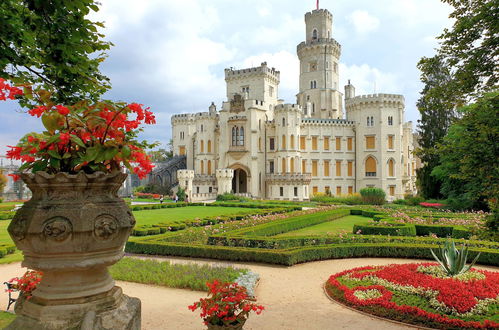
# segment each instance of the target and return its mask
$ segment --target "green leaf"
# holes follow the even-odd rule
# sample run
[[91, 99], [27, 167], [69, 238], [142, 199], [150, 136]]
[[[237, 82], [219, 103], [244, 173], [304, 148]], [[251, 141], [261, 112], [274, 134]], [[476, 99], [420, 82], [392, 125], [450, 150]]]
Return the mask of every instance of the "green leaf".
[[79, 146], [85, 148], [86, 146], [82, 140], [77, 136], [73, 135], [71, 135], [71, 140]]
[[47, 153], [52, 157], [58, 159], [62, 159], [62, 157], [54, 150], [48, 150]]
[[37, 162], [33, 163], [32, 172], [34, 173], [38, 171], [42, 171], [46, 169], [47, 167], [47, 162], [45, 161], [35, 161]]
[[123, 158], [127, 159], [130, 156], [131, 152], [130, 148], [126, 145], [124, 147], [123, 145], [122, 152]]
[[99, 148], [100, 149], [98, 146], [94, 146], [86, 149], [86, 153], [84, 157], [84, 161], [90, 162], [95, 160], [99, 152]]
[[50, 161], [50, 166], [53, 168], [58, 170], [60, 167], [60, 160], [55, 158], [51, 158]]

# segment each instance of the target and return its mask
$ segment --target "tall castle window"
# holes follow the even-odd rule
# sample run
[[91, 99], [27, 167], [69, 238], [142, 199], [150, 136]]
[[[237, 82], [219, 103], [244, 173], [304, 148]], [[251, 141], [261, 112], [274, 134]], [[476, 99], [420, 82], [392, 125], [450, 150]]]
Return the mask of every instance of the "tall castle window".
[[388, 175], [389, 177], [393, 177], [395, 176], [394, 173], [395, 173], [394, 168], [394, 163], [393, 159], [390, 159], [388, 162]]
[[232, 146], [243, 146], [244, 144], [244, 128], [242, 127], [233, 127], [232, 130]]
[[312, 39], [315, 40], [318, 38], [318, 33], [317, 29], [314, 29], [312, 33]]
[[370, 127], [374, 126], [374, 118], [372, 115], [371, 117], [367, 117], [367, 126]]
[[270, 139], [269, 137], [269, 149], [273, 151], [274, 149], [275, 151], [275, 139], [271, 137]]
[[200, 152], [203, 153], [204, 153], [204, 140], [201, 140], [200, 143]]
[[376, 160], [372, 157], [371, 156], [366, 159], [365, 168], [365, 175], [368, 177], [375, 177], [376, 175], [376, 169], [377, 165], [376, 164]]
[[393, 125], [393, 116], [388, 116], [388, 125], [391, 126]]
[[315, 81], [310, 81], [310, 89], [316, 89], [317, 87], [317, 81], [313, 80]]
[[211, 140], [208, 140], [207, 147], [207, 152], [210, 153], [212, 152], [212, 145]]
[[282, 121], [282, 125], [283, 127], [287, 124], [285, 124], [285, 119], [283, 116]]
[[270, 86], [269, 89], [269, 96], [272, 97], [273, 97], [274, 91], [274, 87]]

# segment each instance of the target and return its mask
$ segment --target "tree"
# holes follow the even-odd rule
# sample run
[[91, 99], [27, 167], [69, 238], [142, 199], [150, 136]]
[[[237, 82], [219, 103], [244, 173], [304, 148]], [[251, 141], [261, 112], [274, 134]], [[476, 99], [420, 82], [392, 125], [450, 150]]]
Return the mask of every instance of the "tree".
[[8, 179], [7, 178], [3, 173], [3, 172], [0, 168], [0, 195], [2, 194], [4, 189], [7, 184]]
[[438, 54], [446, 60], [453, 71], [453, 77], [456, 94], [462, 97], [474, 98], [485, 92], [497, 90], [499, 81], [497, 63], [499, 52], [499, 4], [497, 0], [441, 0], [454, 7], [454, 11], [449, 16], [455, 20], [452, 29], [445, 29], [443, 34], [438, 37], [442, 42]]
[[[104, 92], [110, 88], [109, 79], [100, 73], [99, 65], [106, 57], [104, 52], [110, 48], [111, 43], [100, 40], [104, 36], [96, 30], [103, 27], [102, 23], [90, 21], [84, 17], [91, 11], [98, 11], [97, 1], [93, 0], [3, 0], [0, 3], [0, 77], [8, 79], [17, 84], [32, 84], [50, 92], [49, 96], [54, 103], [63, 104], [73, 104], [82, 99], [86, 99], [96, 101]], [[34, 105], [26, 99], [21, 98], [20, 103], [24, 106]]]
[[418, 188], [422, 196], [427, 199], [441, 197], [440, 190], [441, 182], [435, 177], [430, 175], [432, 171], [439, 163], [439, 156], [436, 151], [436, 145], [442, 141], [448, 130], [452, 122], [457, 116], [455, 109], [458, 104], [462, 104], [461, 100], [457, 99], [453, 91], [453, 84], [450, 69], [445, 61], [439, 56], [435, 56], [430, 58], [423, 57], [418, 64], [418, 68], [421, 72], [421, 80], [424, 84], [421, 96], [417, 102], [417, 107], [422, 118], [418, 121], [419, 144], [420, 146], [416, 153], [420, 158], [424, 165], [417, 173]]
[[499, 156], [499, 114], [499, 92], [485, 94], [483, 97], [478, 98], [477, 102], [461, 109], [463, 116], [451, 126], [447, 135], [438, 149], [441, 164], [433, 169], [432, 174], [442, 181], [442, 193], [449, 198], [451, 203], [462, 209], [470, 208], [481, 209], [486, 209], [488, 204], [489, 209], [496, 212], [498, 207], [499, 191], [499, 166], [498, 162]]

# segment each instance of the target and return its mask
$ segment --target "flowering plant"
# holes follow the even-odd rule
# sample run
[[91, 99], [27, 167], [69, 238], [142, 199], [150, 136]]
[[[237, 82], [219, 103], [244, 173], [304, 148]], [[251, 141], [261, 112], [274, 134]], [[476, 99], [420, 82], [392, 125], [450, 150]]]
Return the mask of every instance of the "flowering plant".
[[39, 271], [28, 271], [21, 277], [17, 277], [13, 278], [8, 282], [12, 284], [12, 290], [16, 290], [20, 291], [23, 295], [27, 297], [27, 299], [31, 298], [32, 293], [36, 288], [42, 278], [43, 273]]
[[430, 207], [435, 208], [439, 209], [437, 208], [441, 208], [445, 205], [440, 203], [434, 203], [422, 202], [418, 204], [424, 207]]
[[246, 292], [246, 288], [240, 286], [235, 283], [221, 283], [215, 280], [212, 283], [208, 282], [205, 284], [209, 287], [208, 298], [202, 298], [197, 302], [187, 307], [194, 312], [198, 308], [202, 309], [200, 315], [203, 319], [205, 324], [209, 324], [223, 326], [233, 325], [245, 322], [251, 311], [255, 311], [258, 315], [264, 310], [263, 306], [252, 303], [248, 301], [248, 296]]
[[22, 89], [7, 84], [5, 80], [0, 77], [0, 100], [14, 99], [18, 96], [33, 100], [39, 105], [27, 111], [30, 115], [40, 118], [46, 130], [42, 133], [27, 133], [16, 146], [11, 146], [7, 154], [7, 158], [23, 161], [20, 171], [29, 170], [33, 172], [44, 171], [51, 173], [63, 172], [74, 173], [81, 171], [92, 173], [97, 171], [112, 172], [121, 169], [122, 164], [142, 178], [154, 168], [144, 149], [151, 146], [145, 142], [137, 142], [137, 136], [141, 129], [141, 124], [155, 124], [155, 118], [152, 112], [140, 104], [108, 101], [91, 102], [85, 99], [70, 105], [55, 104], [51, 100], [50, 93], [44, 90], [35, 90], [29, 85], [22, 85]]

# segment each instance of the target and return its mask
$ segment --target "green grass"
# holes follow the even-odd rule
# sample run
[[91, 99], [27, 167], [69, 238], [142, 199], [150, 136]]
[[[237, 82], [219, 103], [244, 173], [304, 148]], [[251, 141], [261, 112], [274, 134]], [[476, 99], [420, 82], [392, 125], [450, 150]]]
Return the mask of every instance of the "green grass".
[[159, 223], [172, 223], [185, 220], [191, 220], [197, 218], [202, 218], [210, 216], [237, 214], [247, 214], [255, 211], [255, 209], [248, 208], [226, 207], [191, 206], [186, 207], [172, 208], [149, 210], [144, 210], [133, 213], [137, 221], [137, 226], [144, 225], [151, 225]]
[[202, 291], [207, 291], [206, 282], [216, 279], [223, 282], [233, 282], [242, 274], [247, 273], [248, 269], [238, 269], [231, 267], [215, 266], [192, 264], [172, 264], [167, 261], [147, 260], [125, 257], [116, 264], [110, 267], [110, 273], [115, 280], [119, 280], [147, 284], [151, 284], [168, 287], [188, 289]]
[[284, 233], [274, 237], [291, 236], [321, 235], [328, 233], [338, 233], [344, 231], [351, 233], [354, 224], [367, 224], [371, 218], [355, 215], [350, 215], [331, 221], [330, 221], [293, 231]]
[[16, 318], [16, 315], [8, 312], [0, 311], [0, 329], [4, 329], [8, 325]]

